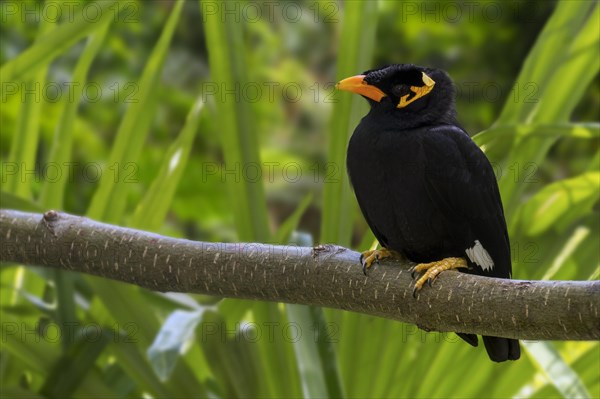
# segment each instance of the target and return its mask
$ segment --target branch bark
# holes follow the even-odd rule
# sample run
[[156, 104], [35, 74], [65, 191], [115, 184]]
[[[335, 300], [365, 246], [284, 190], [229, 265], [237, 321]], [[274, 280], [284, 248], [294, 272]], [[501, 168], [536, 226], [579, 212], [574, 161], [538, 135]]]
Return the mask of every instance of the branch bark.
[[126, 282], [158, 291], [188, 292], [228, 297], [314, 305], [341, 309], [378, 316], [414, 324], [426, 330], [450, 331], [535, 340], [600, 340], [600, 281], [528, 281], [495, 279], [455, 272], [443, 272], [431, 287], [425, 286], [414, 299], [411, 291], [414, 283], [408, 270], [413, 264], [406, 261], [386, 261], [370, 270], [368, 276], [363, 276], [358, 253], [342, 247], [327, 245], [313, 248], [246, 243], [210, 243], [171, 238], [151, 233], [100, 223], [86, 218], [50, 211], [42, 215], [9, 210], [0, 210], [0, 261], [43, 266], [86, 273]]

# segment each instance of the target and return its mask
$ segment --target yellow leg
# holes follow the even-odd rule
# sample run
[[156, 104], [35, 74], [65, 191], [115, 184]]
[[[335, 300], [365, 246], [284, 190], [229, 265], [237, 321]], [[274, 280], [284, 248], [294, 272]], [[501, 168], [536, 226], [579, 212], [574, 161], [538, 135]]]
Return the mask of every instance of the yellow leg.
[[366, 251], [361, 254], [360, 261], [363, 266], [363, 272], [366, 276], [367, 271], [372, 265], [375, 261], [378, 265], [380, 260], [391, 257], [400, 257], [400, 254], [394, 251], [384, 248], [377, 250], [370, 250]]
[[430, 285], [441, 272], [448, 270], [468, 267], [466, 260], [464, 258], [450, 257], [435, 262], [419, 264], [412, 269], [413, 277], [415, 273], [425, 273], [415, 282], [415, 286], [413, 292], [413, 297], [417, 293], [428, 280]]

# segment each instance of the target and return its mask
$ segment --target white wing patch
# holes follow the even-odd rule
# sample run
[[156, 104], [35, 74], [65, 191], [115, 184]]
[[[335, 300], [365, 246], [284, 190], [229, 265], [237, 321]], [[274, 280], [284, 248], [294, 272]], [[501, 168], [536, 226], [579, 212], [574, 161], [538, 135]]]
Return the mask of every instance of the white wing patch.
[[481, 267], [485, 271], [493, 269], [494, 263], [491, 257], [487, 251], [482, 245], [479, 240], [475, 240], [475, 245], [472, 247], [465, 250], [466, 253], [470, 260]]

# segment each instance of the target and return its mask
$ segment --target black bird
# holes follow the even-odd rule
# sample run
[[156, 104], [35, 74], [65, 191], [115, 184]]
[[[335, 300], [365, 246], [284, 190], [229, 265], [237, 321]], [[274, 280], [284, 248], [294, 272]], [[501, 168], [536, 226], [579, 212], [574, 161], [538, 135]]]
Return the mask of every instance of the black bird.
[[[338, 89], [358, 93], [367, 99], [371, 107], [352, 135], [347, 152], [347, 169], [362, 213], [381, 246], [381, 250], [364, 252], [361, 260], [365, 273], [372, 263], [397, 253], [418, 264], [413, 272], [424, 273], [415, 283], [415, 293], [444, 270], [464, 268], [467, 272], [490, 277], [511, 278], [510, 246], [501, 199], [493, 170], [486, 156], [456, 121], [454, 100], [455, 92], [452, 80], [443, 70], [407, 64], [400, 64], [367, 71], [362, 74], [345, 79], [338, 83]], [[490, 359], [497, 362], [519, 359], [520, 355], [519, 342], [514, 339], [482, 336]], [[478, 346], [477, 335], [458, 333], [460, 337], [473, 346]]]

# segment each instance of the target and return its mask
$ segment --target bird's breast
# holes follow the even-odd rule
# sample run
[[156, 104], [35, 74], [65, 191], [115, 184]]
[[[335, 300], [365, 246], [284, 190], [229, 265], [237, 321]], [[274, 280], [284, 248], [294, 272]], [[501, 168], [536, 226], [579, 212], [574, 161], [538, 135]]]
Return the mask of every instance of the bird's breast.
[[402, 132], [387, 131], [379, 132], [369, 132], [362, 129], [357, 129], [349, 143], [347, 155], [347, 164], [350, 177], [353, 185], [359, 184], [358, 190], [367, 190], [384, 194], [390, 188], [390, 183], [394, 185], [409, 181], [416, 185], [421, 180], [426, 166], [423, 162], [422, 149], [420, 142], [411, 134], [406, 135]]
[[430, 251], [432, 221], [439, 217], [431, 203], [424, 182], [424, 175], [426, 167], [420, 142], [415, 134], [394, 131], [370, 132], [363, 129], [357, 129], [349, 143], [347, 159], [348, 172], [358, 201], [364, 216], [371, 229], [378, 232], [385, 240], [390, 248], [405, 252], [418, 253]]

